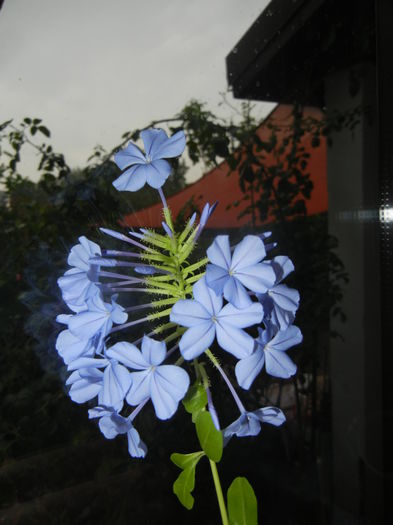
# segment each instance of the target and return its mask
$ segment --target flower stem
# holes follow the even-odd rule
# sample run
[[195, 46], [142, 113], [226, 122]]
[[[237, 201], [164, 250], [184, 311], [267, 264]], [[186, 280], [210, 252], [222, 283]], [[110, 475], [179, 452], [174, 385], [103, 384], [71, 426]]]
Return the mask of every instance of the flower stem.
[[210, 459], [209, 460], [213, 478], [219, 506], [222, 522], [223, 525], [229, 525], [229, 522], [225, 503], [223, 495], [219, 477], [216, 465], [216, 463]]

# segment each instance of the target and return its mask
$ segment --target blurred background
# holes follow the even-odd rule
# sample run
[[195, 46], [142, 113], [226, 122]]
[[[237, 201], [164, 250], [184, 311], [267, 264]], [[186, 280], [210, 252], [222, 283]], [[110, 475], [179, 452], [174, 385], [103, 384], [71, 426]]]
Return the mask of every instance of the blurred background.
[[[257, 438], [231, 439], [219, 467], [225, 489], [236, 475], [247, 475], [257, 494], [261, 524], [391, 524], [393, 410], [390, 372], [393, 368], [390, 334], [393, 292], [392, 243], [393, 197], [393, 7], [390, 0], [249, 0], [177, 1], [117, 1], [0, 0], [0, 238], [3, 246], [0, 261], [0, 523], [119, 524], [218, 523], [220, 518], [207, 465], [198, 466], [193, 511], [183, 509], [171, 491], [178, 470], [168, 459], [172, 452], [188, 452], [197, 446], [193, 427], [181, 406], [173, 419], [159, 423], [150, 408], [139, 415], [138, 428], [150, 451], [144, 461], [129, 459], [125, 439], [105, 440], [94, 422], [88, 420], [86, 407], [71, 402], [65, 386], [66, 370], [54, 347], [60, 329], [55, 316], [66, 311], [55, 281], [67, 269], [66, 256], [81, 234], [109, 248], [98, 228], [102, 226], [124, 231], [142, 226], [161, 228], [159, 195], [147, 186], [136, 194], [116, 192], [111, 183], [120, 173], [113, 161], [114, 151], [139, 138], [140, 130], [152, 125], [172, 133], [184, 128], [187, 138], [186, 153], [173, 164], [173, 173], [163, 189], [179, 226], [207, 202], [220, 202], [198, 247], [203, 252], [217, 233], [229, 233], [235, 241], [247, 233], [270, 231], [278, 246], [272, 255], [289, 255], [297, 268], [286, 283], [300, 291], [301, 304], [295, 321], [305, 335], [303, 343], [289, 352], [299, 369], [294, 379], [278, 380], [261, 373], [250, 392], [240, 392], [249, 410], [265, 405], [281, 406], [288, 420], [282, 428], [265, 426]], [[211, 369], [214, 400], [224, 424], [234, 419], [227, 399]], [[233, 375], [233, 363], [229, 358], [226, 368]]]

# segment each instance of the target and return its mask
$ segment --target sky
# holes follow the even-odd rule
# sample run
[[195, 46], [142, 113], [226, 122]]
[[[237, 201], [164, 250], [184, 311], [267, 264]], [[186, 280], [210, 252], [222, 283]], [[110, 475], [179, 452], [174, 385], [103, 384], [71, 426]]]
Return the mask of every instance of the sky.
[[[205, 101], [209, 110], [228, 118], [232, 112], [228, 106], [218, 106], [222, 99], [219, 93], [227, 91], [225, 58], [269, 2], [265, 0], [61, 0], [5, 0], [0, 13], [0, 122], [13, 118], [17, 122], [27, 116], [41, 118], [52, 133], [52, 143], [57, 151], [63, 152], [70, 167], [84, 166], [94, 147], [99, 144], [108, 149], [119, 143], [125, 131], [146, 126], [150, 121], [173, 116], [192, 98]], [[23, 167], [27, 175], [34, 179], [34, 153], [32, 149], [25, 157]], [[256, 103], [255, 114], [260, 119], [270, 111], [272, 104]], [[201, 167], [191, 170], [190, 181], [202, 175]], [[228, 94], [228, 101], [240, 108], [240, 103]]]

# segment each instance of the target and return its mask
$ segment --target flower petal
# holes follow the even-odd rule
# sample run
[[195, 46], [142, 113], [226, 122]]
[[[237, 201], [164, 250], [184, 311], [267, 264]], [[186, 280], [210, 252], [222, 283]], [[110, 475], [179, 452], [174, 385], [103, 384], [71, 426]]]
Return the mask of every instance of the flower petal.
[[297, 367], [286, 353], [282, 351], [275, 350], [266, 345], [265, 350], [266, 370], [268, 374], [272, 376], [286, 379], [292, 376], [296, 373]]
[[179, 131], [160, 144], [158, 148], [154, 150], [153, 160], [165, 158], [171, 158], [180, 156], [183, 152], [185, 148], [186, 142], [185, 135], [183, 131]]
[[265, 357], [264, 353], [260, 347], [249, 356], [242, 359], [236, 364], [235, 371], [236, 377], [239, 385], [244, 389], [248, 390], [255, 379], [262, 369], [265, 361]]
[[276, 278], [275, 273], [270, 264], [264, 263], [261, 263], [245, 267], [240, 270], [236, 270], [234, 275], [245, 287], [254, 292], [259, 293], [263, 293], [273, 286]]
[[150, 386], [151, 390], [151, 397], [157, 417], [164, 420], [169, 418], [174, 414], [177, 409], [179, 401], [184, 397], [188, 389], [190, 381], [189, 377], [186, 371], [179, 367], [174, 365], [164, 365], [156, 368], [152, 375]]
[[170, 321], [186, 327], [191, 327], [208, 321], [211, 319], [211, 315], [202, 304], [194, 300], [186, 299], [186, 300], [178, 300], [172, 308], [170, 315]]
[[254, 346], [254, 341], [252, 337], [244, 331], [231, 325], [230, 323], [222, 322], [221, 321], [216, 323], [216, 331], [217, 341], [221, 348], [227, 351], [239, 359], [245, 358], [252, 353]]
[[140, 135], [143, 141], [146, 155], [152, 158], [161, 145], [165, 143], [168, 138], [166, 132], [162, 129], [157, 129], [152, 128], [141, 131]]
[[231, 263], [231, 255], [228, 235], [218, 235], [215, 239], [211, 245], [207, 250], [207, 255], [210, 261], [211, 262], [216, 265], [229, 270]]
[[276, 349], [274, 350], [284, 351], [291, 347], [296, 345], [300, 343], [303, 338], [302, 334], [300, 330], [297, 326], [292, 325], [286, 330], [277, 332], [277, 333], [267, 346]]
[[195, 300], [204, 306], [204, 307], [210, 315], [217, 315], [220, 310], [221, 310], [223, 301], [221, 296], [216, 293], [215, 291], [208, 287], [205, 277], [204, 276], [200, 279], [194, 284], [193, 289], [193, 295]]
[[257, 236], [253, 235], [247, 235], [236, 247], [232, 256], [231, 269], [236, 271], [240, 270], [244, 267], [250, 266], [255, 264], [259, 262], [266, 256], [266, 252], [263, 241]]
[[165, 342], [155, 340], [145, 335], [143, 338], [141, 346], [142, 354], [145, 360], [145, 361], [149, 363], [149, 367], [159, 365], [165, 359], [166, 353], [166, 346]]
[[249, 306], [253, 303], [251, 299], [244, 287], [239, 280], [231, 275], [225, 284], [224, 289], [224, 295], [225, 299], [237, 308], [241, 309]]
[[111, 361], [104, 371], [104, 373], [102, 389], [99, 394], [99, 404], [108, 407], [112, 407], [119, 411], [123, 404], [124, 399], [131, 385], [131, 375], [125, 367], [115, 361]]
[[127, 432], [128, 444], [128, 450], [131, 457], [138, 458], [142, 458], [146, 456], [147, 451], [147, 447], [140, 437], [136, 429], [132, 426], [130, 430]]
[[185, 332], [180, 340], [179, 345], [180, 351], [182, 355], [187, 361], [195, 358], [202, 354], [212, 343], [215, 337], [215, 328], [213, 322], [205, 322], [191, 327]]
[[208, 264], [206, 268], [206, 274], [205, 276], [208, 287], [213, 289], [218, 295], [223, 293], [224, 286], [227, 281], [230, 277], [228, 271], [224, 268], [221, 267], [214, 264]]
[[286, 420], [286, 418], [282, 410], [276, 407], [266, 407], [255, 410], [253, 413], [262, 423], [267, 423], [271, 424], [275, 426], [279, 426], [283, 424]]
[[73, 335], [69, 330], [63, 330], [58, 336], [56, 342], [56, 349], [64, 361], [65, 365], [70, 363], [78, 358], [83, 355], [93, 355], [94, 351], [94, 347], [92, 345], [90, 340], [81, 340]]
[[150, 386], [151, 370], [149, 369], [143, 371], [131, 373], [132, 385], [130, 390], [126, 397], [126, 399], [129, 404], [134, 406], [137, 405], [146, 399], [150, 398]]
[[132, 165], [137, 164], [143, 164], [146, 162], [146, 158], [140, 149], [134, 144], [131, 141], [126, 148], [118, 152], [114, 156], [114, 160], [118, 167], [122, 170]]
[[255, 324], [259, 324], [262, 320], [263, 316], [263, 309], [261, 304], [257, 302], [253, 302], [251, 305], [245, 308], [239, 309], [231, 304], [226, 304], [217, 317], [219, 325], [222, 321], [223, 322], [237, 328], [243, 328], [251, 326]]
[[126, 342], [118, 342], [106, 351], [106, 355], [110, 358], [115, 359], [124, 365], [135, 370], [144, 370], [150, 367], [150, 363], [145, 359], [139, 349], [134, 345], [130, 343]]
[[145, 163], [139, 165], [133, 166], [123, 173], [116, 179], [112, 183], [115, 188], [119, 191], [129, 191], [133, 192], [137, 191], [142, 188], [145, 184], [147, 179], [147, 172]]
[[172, 169], [169, 163], [166, 160], [158, 159], [147, 165], [148, 169], [146, 175], [147, 183], [152, 187], [156, 189], [161, 188], [167, 179], [170, 174]]

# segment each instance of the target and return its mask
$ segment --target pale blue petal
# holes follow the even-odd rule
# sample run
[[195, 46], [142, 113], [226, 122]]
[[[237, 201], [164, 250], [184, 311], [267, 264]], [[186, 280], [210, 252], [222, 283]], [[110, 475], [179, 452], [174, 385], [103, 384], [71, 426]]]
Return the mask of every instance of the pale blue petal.
[[169, 419], [176, 412], [179, 401], [185, 396], [188, 389], [190, 381], [187, 372], [178, 366], [172, 365], [164, 365], [156, 368], [152, 375], [150, 384], [151, 398], [157, 417], [162, 420]]
[[112, 183], [115, 188], [119, 191], [129, 191], [133, 192], [137, 191], [143, 187], [146, 183], [147, 177], [146, 165], [142, 164], [141, 165], [133, 166], [126, 171], [122, 174]]
[[92, 355], [94, 351], [94, 347], [92, 345], [90, 340], [84, 340], [82, 341], [76, 337], [68, 330], [63, 330], [58, 336], [56, 342], [56, 349], [66, 364], [68, 364], [83, 355]]
[[126, 342], [118, 342], [106, 351], [106, 355], [110, 358], [115, 359], [123, 364], [128, 367], [137, 370], [144, 370], [150, 367], [150, 363], [144, 358], [138, 348], [134, 345], [130, 343]]
[[[70, 371], [77, 370], [81, 370], [80, 375], [84, 374], [84, 369], [95, 369], [102, 368], [106, 367], [109, 363], [107, 359], [100, 359], [92, 357], [87, 356], [87, 357], [84, 356], [74, 360], [68, 365], [67, 370]], [[90, 370], [86, 371], [89, 377], [93, 372]]]
[[252, 353], [254, 346], [254, 341], [252, 337], [244, 331], [229, 324], [220, 321], [216, 323], [216, 331], [217, 341], [220, 347], [227, 351], [239, 359], [243, 359]]
[[279, 283], [288, 275], [294, 270], [294, 266], [291, 260], [286, 256], [277, 256], [272, 259], [272, 264], [277, 276], [276, 282]]
[[268, 374], [272, 376], [286, 379], [292, 376], [296, 373], [297, 367], [286, 353], [282, 351], [275, 350], [266, 345], [265, 350], [266, 370]]
[[111, 318], [113, 322], [117, 324], [121, 324], [126, 322], [128, 318], [128, 314], [125, 312], [123, 307], [116, 303], [114, 298], [112, 298], [112, 303]]
[[205, 277], [204, 275], [201, 279], [194, 284], [193, 289], [193, 295], [195, 300], [204, 306], [204, 307], [210, 315], [217, 315], [222, 307], [223, 301], [222, 297], [215, 292], [215, 291], [208, 287]]
[[223, 431], [224, 441], [224, 445], [226, 445], [232, 436], [235, 435], [239, 437], [255, 436], [259, 434], [261, 427], [259, 421], [254, 418], [248, 417], [248, 413], [242, 413], [241, 416], [225, 429]]
[[90, 266], [89, 261], [90, 258], [97, 255], [101, 255], [101, 250], [98, 244], [91, 241], [84, 236], [82, 236], [78, 239], [80, 243], [72, 247], [67, 261], [70, 266], [73, 266], [79, 269], [87, 272]]
[[262, 320], [263, 316], [263, 309], [261, 304], [257, 302], [253, 302], [252, 304], [245, 308], [239, 309], [231, 304], [226, 304], [217, 317], [219, 323], [223, 322], [237, 328], [243, 328], [251, 326], [255, 324], [259, 324]]
[[247, 357], [240, 360], [237, 364], [235, 368], [235, 372], [238, 384], [244, 389], [248, 390], [251, 386], [254, 380], [262, 369], [264, 364], [265, 358], [264, 353], [261, 348], [257, 348], [251, 355]]
[[171, 311], [170, 316], [170, 321], [179, 324], [180, 326], [191, 327], [205, 322], [211, 320], [211, 315], [206, 309], [203, 305], [198, 302], [193, 300], [188, 299], [186, 300], [180, 300], [176, 302]]
[[185, 332], [180, 340], [179, 345], [180, 351], [182, 355], [187, 361], [195, 358], [202, 354], [213, 343], [215, 336], [215, 325], [211, 322], [204, 322], [190, 328]]
[[273, 268], [268, 263], [260, 263], [255, 265], [249, 266], [236, 271], [234, 275], [245, 287], [254, 292], [259, 293], [263, 293], [274, 285], [275, 279], [275, 274]]
[[166, 353], [166, 346], [165, 342], [155, 340], [145, 335], [142, 341], [141, 348], [142, 354], [146, 362], [148, 362], [150, 366], [156, 366], [160, 364], [165, 359]]
[[267, 423], [271, 424], [275, 426], [279, 426], [283, 424], [286, 420], [284, 413], [279, 408], [273, 407], [265, 407], [257, 410], [252, 413], [263, 423]]
[[242, 284], [235, 278], [232, 275], [226, 282], [223, 290], [225, 299], [237, 308], [242, 309], [247, 307], [251, 305], [252, 301], [250, 297]]
[[270, 347], [280, 351], [284, 351], [291, 347], [296, 345], [300, 343], [303, 338], [300, 329], [292, 324], [287, 330], [283, 331], [279, 331], [268, 345]]
[[253, 235], [247, 235], [236, 247], [232, 256], [231, 269], [236, 271], [240, 270], [245, 267], [253, 265], [261, 261], [266, 255], [266, 253], [263, 241], [257, 236]]
[[134, 164], [143, 164], [146, 162], [146, 158], [142, 152], [137, 146], [130, 142], [126, 148], [118, 152], [114, 156], [114, 160], [118, 167], [122, 170]]
[[112, 323], [109, 312], [84, 311], [72, 317], [69, 323], [69, 329], [75, 336], [81, 339], [89, 339], [99, 332], [102, 332], [105, 336], [112, 327]]
[[[117, 426], [110, 416], [109, 417], [105, 415], [99, 420], [99, 426], [100, 430], [104, 436], [108, 439], [112, 439], [116, 437], [119, 433], [117, 427]], [[108, 413], [110, 413], [109, 410]]]
[[129, 392], [126, 397], [126, 399], [129, 404], [134, 406], [137, 405], [146, 399], [150, 398], [150, 387], [151, 371], [150, 369], [138, 372], [132, 372], [131, 375], [132, 383], [131, 388]]
[[68, 326], [70, 321], [73, 316], [72, 314], [59, 314], [56, 318], [56, 322], [61, 323], [59, 324], [64, 324]]
[[[90, 373], [86, 372], [84, 377], [81, 377], [81, 371], [75, 372], [72, 376], [72, 384], [69, 393], [69, 395], [73, 401], [80, 404], [92, 399], [97, 396], [102, 386], [102, 382], [103, 374], [100, 370], [92, 369]], [[75, 375], [79, 373], [80, 380], [74, 380]]]
[[212, 288], [217, 294], [222, 294], [225, 284], [230, 277], [228, 272], [225, 268], [212, 264], [208, 264], [206, 268], [206, 272], [205, 276], [208, 287]]
[[180, 156], [183, 152], [185, 148], [186, 140], [185, 135], [183, 131], [179, 131], [170, 137], [157, 148], [154, 149], [153, 160], [157, 159], [166, 158], [171, 158]]
[[131, 385], [131, 375], [125, 367], [113, 360], [107, 367], [104, 372], [102, 389], [99, 394], [99, 404], [117, 409], [121, 409], [125, 397]]
[[207, 250], [207, 255], [209, 259], [212, 263], [225, 269], [229, 270], [231, 263], [231, 256], [229, 240], [229, 235], [218, 235], [215, 239], [211, 245]]
[[143, 141], [146, 155], [152, 158], [161, 145], [165, 143], [168, 138], [166, 132], [162, 129], [157, 129], [151, 128], [143, 130], [140, 134]]
[[128, 444], [128, 450], [131, 457], [138, 458], [145, 458], [147, 451], [147, 447], [141, 439], [137, 431], [134, 427], [130, 427], [132, 428], [127, 432]]
[[267, 292], [276, 305], [283, 309], [291, 312], [295, 312], [299, 305], [300, 296], [298, 291], [294, 289], [290, 288], [285, 285], [278, 285]]
[[146, 172], [147, 182], [150, 186], [156, 189], [161, 188], [167, 179], [170, 174], [172, 169], [170, 165], [167, 161], [160, 159], [152, 161], [148, 166], [150, 169]]

